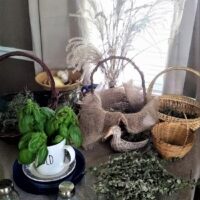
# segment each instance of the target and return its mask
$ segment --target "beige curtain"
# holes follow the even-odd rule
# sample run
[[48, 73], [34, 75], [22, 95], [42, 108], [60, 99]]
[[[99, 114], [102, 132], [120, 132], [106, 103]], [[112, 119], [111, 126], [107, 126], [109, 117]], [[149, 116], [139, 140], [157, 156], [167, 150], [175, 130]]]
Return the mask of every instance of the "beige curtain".
[[[189, 43], [186, 47], [188, 48], [184, 50], [181, 51], [185, 51], [185, 55], [181, 58], [185, 60], [180, 60], [180, 62], [183, 66], [187, 66], [200, 71], [200, 2], [196, 1], [194, 1], [195, 5], [197, 5], [196, 12], [195, 11], [196, 16], [193, 24], [189, 24], [185, 27], [186, 31], [187, 32], [189, 28], [191, 28], [192, 34], [190, 32], [191, 36], [191, 42], [188, 35], [188, 40], [184, 41]], [[173, 167], [173, 171], [175, 171], [184, 175], [185, 177], [197, 180], [200, 178], [200, 161], [199, 157], [200, 153], [200, 130], [197, 130], [194, 145], [190, 153], [183, 159], [176, 163]], [[200, 99], [200, 79], [195, 76], [191, 74], [187, 73], [185, 78], [179, 74], [177, 77], [178, 73], [174, 75], [174, 79], [176, 79], [178, 85], [179, 84], [181, 80], [181, 86], [185, 86], [181, 88], [180, 92], [183, 92], [184, 95], [193, 97], [199, 99]], [[192, 190], [185, 190], [182, 195], [180, 199], [186, 199], [188, 196], [188, 200], [199, 199], [199, 196], [195, 195], [195, 199], [194, 197], [195, 191], [194, 187]], [[190, 6], [194, 6], [194, 3], [193, 5]], [[176, 87], [176, 85], [173, 86]]]
[[[57, 1], [53, 0], [29, 0], [29, 11], [31, 27], [32, 35], [33, 50], [35, 54], [39, 57], [43, 59], [43, 60], [50, 68], [55, 69], [65, 68], [66, 66], [65, 58], [66, 56], [65, 48], [68, 40], [72, 37], [79, 36], [79, 28], [78, 24], [77, 19], [69, 17], [69, 13], [76, 12], [76, 0], [61, 0]], [[36, 63], [35, 68], [36, 73], [42, 70]]]
[[[200, 71], [200, 3], [198, 3], [198, 7], [196, 16], [195, 23], [192, 40], [192, 44], [191, 45], [189, 59], [188, 66], [196, 70]], [[200, 78], [190, 74], [187, 74], [184, 89], [184, 93], [186, 96], [197, 97], [199, 100], [200, 98]]]
[[[176, 66], [181, 66], [186, 67], [188, 64], [189, 54], [192, 40], [192, 36], [194, 27], [195, 17], [197, 8], [198, 0], [179, 0], [175, 1], [175, 8], [177, 11], [174, 16], [174, 20], [173, 20], [171, 37], [169, 41], [170, 43], [169, 54], [168, 58], [167, 67]], [[183, 92], [185, 77], [185, 72], [175, 71], [168, 73], [165, 77], [165, 82], [163, 91], [166, 95], [166, 93], [173, 94], [182, 94]]]

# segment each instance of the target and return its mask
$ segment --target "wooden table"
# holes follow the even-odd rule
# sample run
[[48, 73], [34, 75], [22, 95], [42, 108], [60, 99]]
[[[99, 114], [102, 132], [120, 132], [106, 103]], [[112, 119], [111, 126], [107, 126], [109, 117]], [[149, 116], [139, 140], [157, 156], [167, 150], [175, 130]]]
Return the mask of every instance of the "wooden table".
[[[192, 150], [187, 156], [180, 160], [178, 160], [170, 164], [168, 168], [170, 172], [174, 173], [174, 174], [188, 179], [191, 177], [197, 179], [199, 178], [200, 170], [200, 137], [198, 132], [196, 136], [195, 144]], [[13, 163], [17, 157], [18, 151], [16, 145], [11, 145], [4, 142], [0, 140], [0, 163], [4, 173], [4, 178], [12, 178], [12, 167]], [[105, 161], [108, 157], [108, 155], [112, 152], [108, 145], [109, 144], [102, 144], [98, 143], [93, 150], [85, 152], [86, 151], [82, 151], [86, 159], [86, 163], [87, 167], [96, 165], [97, 163]], [[77, 194], [79, 195], [81, 200], [95, 200], [90, 188], [91, 182], [90, 176], [86, 175], [82, 180], [76, 187]], [[56, 195], [51, 195], [47, 196], [43, 195], [35, 195], [27, 193], [23, 191], [15, 185], [16, 190], [19, 192], [21, 200], [56, 200]], [[164, 198], [164, 197], [160, 198], [163, 200], [165, 199], [168, 200], [193, 200], [194, 193], [194, 189], [187, 188], [173, 195], [174, 196]], [[1, 177], [1, 172], [0, 175]]]

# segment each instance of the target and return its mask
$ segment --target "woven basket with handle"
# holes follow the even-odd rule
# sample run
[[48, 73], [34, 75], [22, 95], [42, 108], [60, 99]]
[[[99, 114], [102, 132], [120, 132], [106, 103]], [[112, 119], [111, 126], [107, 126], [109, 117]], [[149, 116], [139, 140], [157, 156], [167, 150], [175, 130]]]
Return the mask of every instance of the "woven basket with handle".
[[[120, 91], [121, 87], [112, 88], [106, 89], [99, 93], [99, 98], [95, 98], [94, 87], [91, 87], [91, 94], [85, 97], [85, 99], [89, 98], [88, 103], [84, 102], [79, 113], [79, 121], [81, 130], [84, 136], [84, 142], [83, 146], [87, 149], [91, 145], [98, 141], [111, 127], [115, 125], [119, 125], [120, 121], [122, 121], [129, 133], [138, 134], [142, 132], [148, 128], [143, 124], [143, 118], [146, 117], [142, 115], [141, 110], [136, 112], [124, 113], [123, 111], [126, 106], [120, 99], [121, 95], [115, 91]], [[91, 74], [91, 85], [93, 85], [93, 74], [97, 71], [98, 67], [103, 66], [105, 62], [115, 59], [123, 60], [129, 62], [137, 71], [141, 77], [141, 81], [142, 89], [144, 100], [142, 103], [142, 107], [147, 103], [146, 98], [146, 92], [144, 76], [142, 71], [137, 67], [133, 61], [125, 57], [119, 56], [111, 56], [99, 62]], [[118, 102], [119, 106], [117, 110], [112, 111], [113, 102]], [[135, 150], [139, 143], [135, 142]], [[123, 90], [122, 94], [126, 97], [125, 91]], [[128, 147], [124, 146], [124, 151], [126, 151]], [[100, 101], [100, 103], [98, 104], [95, 103]]]
[[[56, 91], [55, 84], [54, 80], [50, 71], [46, 64], [40, 60], [40, 59], [33, 55], [25, 52], [17, 51], [12, 52], [6, 53], [0, 56], [0, 62], [10, 57], [17, 56], [27, 57], [28, 58], [36, 62], [41, 66], [48, 76], [51, 83], [51, 101], [49, 107], [56, 108], [58, 103], [58, 92]], [[19, 134], [16, 129], [16, 132], [0, 133], [0, 138], [1, 138], [8, 142], [15, 143], [19, 138], [20, 134]]]
[[158, 152], [166, 159], [177, 158], [183, 158], [191, 149], [194, 143], [195, 136], [194, 132], [190, 130], [188, 124], [183, 124], [175, 122], [164, 122], [156, 124], [153, 128], [152, 133], [153, 143]]
[[[160, 98], [159, 106], [159, 110], [170, 109], [177, 112], [182, 113], [193, 115], [197, 116], [196, 117], [191, 119], [180, 118], [172, 116], [159, 112], [159, 118], [161, 121], [174, 122], [179, 122], [183, 124], [189, 123], [188, 124], [189, 128], [193, 130], [193, 131], [197, 130], [200, 126], [200, 104], [196, 99], [189, 97], [178, 95], [161, 95]], [[170, 67], [160, 72], [152, 81], [149, 86], [147, 90], [147, 95], [148, 97], [152, 96], [152, 90], [155, 82], [159, 76], [170, 71], [178, 70], [182, 70], [193, 73], [194, 74], [199, 77], [200, 77], [200, 72], [197, 71], [190, 68], [180, 67]]]

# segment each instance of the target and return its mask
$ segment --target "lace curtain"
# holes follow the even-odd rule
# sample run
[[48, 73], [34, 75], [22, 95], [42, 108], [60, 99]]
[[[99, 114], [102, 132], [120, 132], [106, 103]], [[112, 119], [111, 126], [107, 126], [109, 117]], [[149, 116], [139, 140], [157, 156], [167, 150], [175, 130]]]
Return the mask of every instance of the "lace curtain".
[[[197, 9], [198, 0], [178, 0], [180, 1], [175, 1], [175, 8], [177, 12], [174, 13], [174, 20], [173, 20], [171, 36], [169, 42], [170, 42], [170, 46], [168, 54], [168, 59], [167, 66], [171, 67], [172, 66], [182, 66], [186, 67], [188, 66], [188, 62], [191, 44], [192, 42], [192, 38], [194, 26], [196, 13]], [[164, 90], [164, 93], [175, 94], [182, 94], [183, 92], [184, 85], [185, 79], [185, 72], [177, 71], [172, 71], [165, 76]]]
[[[31, 26], [32, 36], [33, 49], [35, 54], [44, 60], [50, 68], [62, 68], [66, 67], [66, 63], [65, 59], [66, 55], [65, 49], [67, 41], [72, 37], [80, 36], [81, 32], [76, 18], [71, 18], [68, 13], [75, 13], [78, 1], [74, 0], [59, 0], [59, 2], [52, 0], [29, 0], [29, 9]], [[194, 24], [196, 11], [198, 0], [175, 0], [174, 4], [176, 12], [174, 12], [174, 18], [172, 26], [171, 36], [169, 40], [170, 46], [168, 54], [168, 61], [166, 66], [187, 66], [188, 62], [191, 43]], [[183, 89], [185, 77], [185, 72], [173, 72], [166, 75], [164, 87], [164, 93], [174, 93], [179, 94], [183, 92]], [[42, 70], [36, 63], [35, 68], [36, 73]]]
[[[58, 69], [66, 67], [66, 54], [65, 49], [68, 39], [75, 36], [79, 36], [79, 27], [76, 19], [69, 17], [69, 12], [76, 12], [76, 0], [61, 0], [57, 1], [53, 0], [29, 0], [29, 11], [31, 27], [32, 35], [33, 50], [35, 54], [39, 57], [43, 59], [43, 60], [50, 68], [54, 69]], [[42, 69], [35, 63], [35, 70], [37, 74]]]

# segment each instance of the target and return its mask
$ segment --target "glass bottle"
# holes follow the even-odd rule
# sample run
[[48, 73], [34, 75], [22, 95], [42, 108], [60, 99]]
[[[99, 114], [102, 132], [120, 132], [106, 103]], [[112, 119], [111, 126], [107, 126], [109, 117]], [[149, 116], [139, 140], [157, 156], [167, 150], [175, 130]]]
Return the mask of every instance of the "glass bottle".
[[59, 184], [59, 191], [57, 200], [80, 200], [76, 197], [75, 192], [75, 186], [72, 182], [68, 181], [63, 181], [63, 182]]
[[0, 182], [0, 200], [20, 200], [19, 195], [15, 189], [14, 188], [13, 182], [9, 179], [1, 179]]

